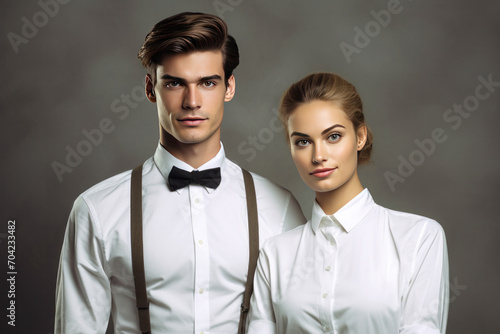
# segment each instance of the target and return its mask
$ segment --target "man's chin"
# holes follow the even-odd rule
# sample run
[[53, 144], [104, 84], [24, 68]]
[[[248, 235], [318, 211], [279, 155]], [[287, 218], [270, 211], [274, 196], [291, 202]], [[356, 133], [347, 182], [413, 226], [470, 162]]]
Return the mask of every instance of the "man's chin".
[[187, 136], [178, 136], [175, 138], [180, 144], [187, 145], [197, 145], [205, 143], [208, 143], [211, 136], [203, 135], [198, 135], [192, 136], [194, 135], [189, 135]]
[[167, 141], [169, 145], [199, 145], [203, 144], [210, 145], [213, 141], [214, 145], [219, 144], [220, 138], [217, 131], [210, 132], [205, 129], [196, 128], [184, 129], [177, 129], [178, 131], [172, 133], [167, 131], [164, 132], [162, 137]]

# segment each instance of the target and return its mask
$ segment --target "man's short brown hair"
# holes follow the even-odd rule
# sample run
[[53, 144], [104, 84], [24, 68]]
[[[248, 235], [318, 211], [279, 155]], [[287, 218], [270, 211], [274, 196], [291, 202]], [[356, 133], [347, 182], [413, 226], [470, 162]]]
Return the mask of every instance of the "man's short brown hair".
[[151, 77], [154, 86], [157, 82], [156, 73], [157, 66], [160, 64], [165, 56], [179, 54], [188, 53], [196, 51], [221, 51], [223, 58], [223, 67], [225, 75], [225, 81], [226, 85], [234, 70], [239, 65], [239, 55], [237, 43], [233, 37], [229, 35], [226, 23], [220, 18], [214, 15], [201, 13], [184, 12], [167, 18], [157, 23], [147, 35], [145, 41], [138, 54], [139, 58]]

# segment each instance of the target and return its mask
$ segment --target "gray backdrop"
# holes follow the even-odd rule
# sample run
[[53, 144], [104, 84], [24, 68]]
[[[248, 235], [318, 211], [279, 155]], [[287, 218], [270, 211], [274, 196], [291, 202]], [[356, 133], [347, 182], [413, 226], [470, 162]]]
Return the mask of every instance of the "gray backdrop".
[[[241, 63], [236, 72], [237, 94], [227, 105], [223, 128], [223, 139], [228, 156], [242, 165], [290, 189], [300, 201], [306, 217], [310, 216], [313, 194], [301, 181], [292, 162], [274, 112], [283, 91], [293, 82], [313, 71], [335, 71], [356, 85], [364, 101], [367, 120], [375, 135], [374, 163], [361, 168], [362, 181], [378, 203], [393, 209], [421, 214], [436, 219], [446, 230], [450, 262], [450, 296], [449, 333], [499, 333], [499, 231], [497, 214], [500, 158], [498, 153], [500, 85], [499, 3], [491, 1], [418, 0], [343, 1], [252, 1], [248, 0], [184, 1], [99, 1], [36, 0], [20, 1], [3, 1], [1, 14], [2, 80], [0, 84], [2, 153], [0, 252], [0, 284], [1, 333], [49, 333], [53, 331], [54, 291], [59, 255], [66, 223], [73, 201], [83, 191], [99, 181], [135, 166], [153, 154], [158, 141], [156, 108], [143, 97], [142, 85], [145, 72], [136, 57], [145, 35], [156, 21], [181, 11], [201, 11], [220, 15], [226, 20], [240, 47]], [[15, 286], [16, 327], [7, 326], [6, 309], [9, 305], [7, 278], [7, 252], [8, 220], [16, 220]], [[75, 150], [80, 158], [72, 157], [67, 161], [68, 150]], [[87, 139], [86, 133], [94, 133], [93, 143]], [[100, 128], [102, 138], [92, 130]]]

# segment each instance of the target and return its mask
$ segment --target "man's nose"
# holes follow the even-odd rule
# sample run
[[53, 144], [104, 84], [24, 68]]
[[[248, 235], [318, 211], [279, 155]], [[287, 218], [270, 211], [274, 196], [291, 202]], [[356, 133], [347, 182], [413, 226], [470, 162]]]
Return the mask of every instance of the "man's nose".
[[187, 85], [184, 93], [183, 106], [184, 109], [192, 110], [197, 109], [201, 107], [201, 97], [196, 87], [191, 86]]

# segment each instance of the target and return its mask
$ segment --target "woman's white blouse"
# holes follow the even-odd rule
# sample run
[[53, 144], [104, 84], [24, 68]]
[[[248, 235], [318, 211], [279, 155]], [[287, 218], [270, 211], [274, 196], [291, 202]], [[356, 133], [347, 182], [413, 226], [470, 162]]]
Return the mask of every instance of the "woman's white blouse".
[[250, 312], [248, 333], [260, 334], [271, 333], [325, 333], [348, 334], [445, 333], [448, 310], [448, 262], [445, 236], [442, 227], [435, 221], [421, 216], [389, 210], [376, 204], [366, 188], [334, 215], [326, 215], [316, 201], [313, 207], [312, 218], [307, 224], [268, 240], [262, 248], [257, 266]]

